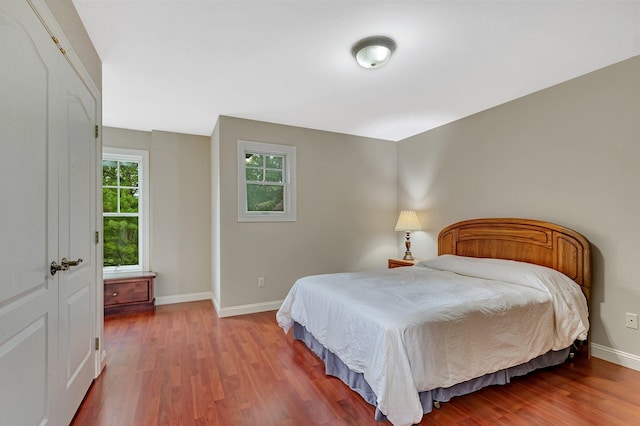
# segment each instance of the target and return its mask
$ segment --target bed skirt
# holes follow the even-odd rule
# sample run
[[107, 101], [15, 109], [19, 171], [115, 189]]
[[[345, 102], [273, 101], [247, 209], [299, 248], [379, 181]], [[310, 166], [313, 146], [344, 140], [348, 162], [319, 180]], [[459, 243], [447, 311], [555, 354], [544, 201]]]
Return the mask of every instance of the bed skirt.
[[[537, 369], [553, 366], [563, 363], [569, 356], [570, 348], [558, 351], [551, 351], [526, 363], [492, 373], [446, 388], [441, 388], [420, 392], [419, 395], [424, 414], [431, 413], [434, 402], [447, 402], [453, 397], [468, 394], [487, 386], [494, 385], [503, 385], [509, 383], [511, 378], [524, 375]], [[387, 418], [377, 407], [377, 397], [366, 381], [363, 374], [352, 371], [335, 355], [318, 342], [315, 337], [303, 326], [295, 321], [293, 333], [294, 338], [301, 341], [324, 362], [326, 374], [339, 378], [348, 386], [360, 395], [363, 399], [376, 408], [375, 417], [376, 421], [383, 421]]]

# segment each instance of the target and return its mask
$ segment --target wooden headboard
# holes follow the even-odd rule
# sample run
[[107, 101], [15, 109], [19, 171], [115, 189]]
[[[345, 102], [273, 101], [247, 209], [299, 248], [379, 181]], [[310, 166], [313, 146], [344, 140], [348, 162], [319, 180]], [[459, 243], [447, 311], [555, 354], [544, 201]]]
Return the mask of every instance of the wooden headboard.
[[491, 218], [462, 221], [451, 225], [441, 231], [438, 238], [438, 254], [453, 254], [462, 256], [507, 259], [542, 265], [562, 272], [581, 286], [588, 302], [590, 301], [591, 279], [590, 244], [586, 238], [574, 231], [555, 224], [535, 220], [506, 218]]

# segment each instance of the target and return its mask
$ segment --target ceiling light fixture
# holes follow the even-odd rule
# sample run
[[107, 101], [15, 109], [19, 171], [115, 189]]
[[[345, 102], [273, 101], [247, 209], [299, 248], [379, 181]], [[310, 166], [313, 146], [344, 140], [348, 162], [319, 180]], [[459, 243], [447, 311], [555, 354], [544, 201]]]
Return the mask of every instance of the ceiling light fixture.
[[364, 68], [371, 69], [379, 68], [387, 63], [396, 48], [396, 43], [390, 38], [383, 36], [371, 36], [363, 39], [354, 44], [352, 48], [352, 53], [359, 65]]

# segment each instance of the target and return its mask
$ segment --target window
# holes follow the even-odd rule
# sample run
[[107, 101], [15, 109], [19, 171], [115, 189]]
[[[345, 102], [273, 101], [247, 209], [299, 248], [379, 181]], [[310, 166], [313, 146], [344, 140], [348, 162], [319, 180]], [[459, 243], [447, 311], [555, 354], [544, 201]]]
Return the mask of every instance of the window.
[[105, 273], [113, 272], [140, 271], [148, 269], [148, 198], [146, 185], [148, 181], [147, 176], [148, 151], [106, 148], [103, 151], [103, 215], [104, 269]]
[[238, 221], [242, 222], [251, 221], [296, 221], [295, 196], [295, 180], [296, 148], [292, 146], [243, 141], [238, 141]]

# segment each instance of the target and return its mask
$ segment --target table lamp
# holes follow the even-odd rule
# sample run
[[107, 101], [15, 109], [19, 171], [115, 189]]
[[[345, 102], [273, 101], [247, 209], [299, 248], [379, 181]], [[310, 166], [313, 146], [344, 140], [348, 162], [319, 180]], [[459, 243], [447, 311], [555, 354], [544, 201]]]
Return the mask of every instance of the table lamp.
[[400, 214], [397, 222], [395, 227], [395, 231], [401, 231], [405, 232], [405, 244], [406, 250], [404, 255], [403, 260], [414, 260], [410, 250], [411, 245], [410, 236], [411, 231], [421, 230], [420, 224], [415, 211], [407, 210], [403, 210]]

